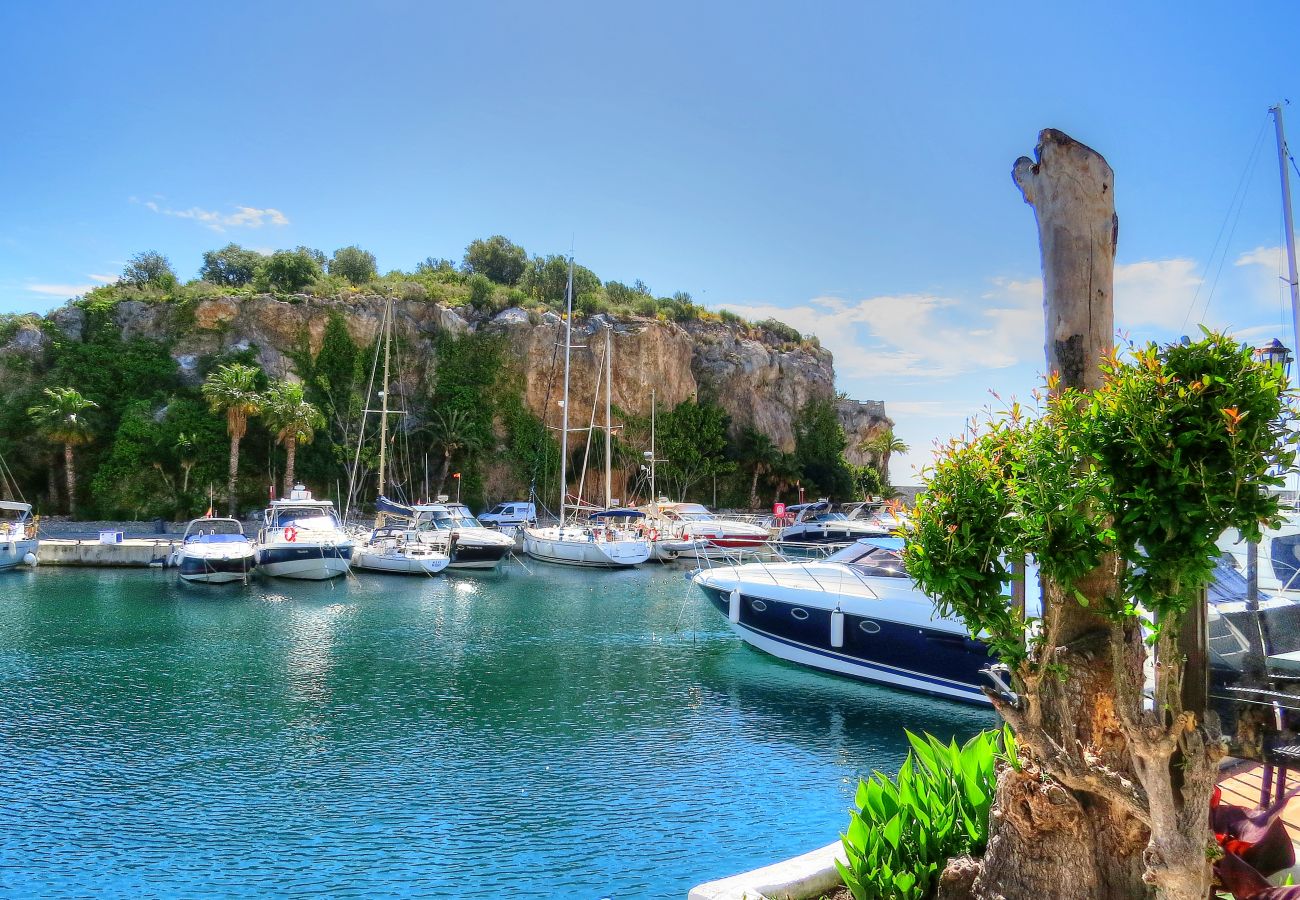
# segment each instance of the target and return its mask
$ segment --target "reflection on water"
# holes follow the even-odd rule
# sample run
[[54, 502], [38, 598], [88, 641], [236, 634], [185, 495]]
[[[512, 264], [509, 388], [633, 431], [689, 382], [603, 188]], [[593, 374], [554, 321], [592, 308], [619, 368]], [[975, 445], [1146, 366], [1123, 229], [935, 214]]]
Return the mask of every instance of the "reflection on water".
[[358, 896], [681, 896], [694, 883], [830, 843], [842, 828], [858, 775], [896, 766], [905, 752], [904, 727], [962, 737], [994, 721], [987, 711], [876, 689], [795, 668], [744, 647], [674, 568], [598, 573], [539, 566], [531, 577], [518, 567], [497, 574], [416, 579], [379, 577], [329, 584], [274, 581], [215, 591], [176, 583], [166, 574], [46, 570], [0, 579], [0, 685], [8, 709], [0, 724], [0, 891], [21, 894], [275, 895], [350, 892]]

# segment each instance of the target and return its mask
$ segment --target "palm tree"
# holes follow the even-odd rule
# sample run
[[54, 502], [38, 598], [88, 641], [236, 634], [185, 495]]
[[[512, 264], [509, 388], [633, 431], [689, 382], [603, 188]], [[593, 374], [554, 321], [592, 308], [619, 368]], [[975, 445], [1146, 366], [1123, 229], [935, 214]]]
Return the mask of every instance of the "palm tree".
[[444, 411], [435, 409], [432, 413], [432, 417], [425, 427], [431, 438], [432, 446], [439, 449], [443, 455], [436, 487], [434, 491], [435, 496], [441, 493], [450, 468], [451, 459], [457, 451], [477, 449], [481, 444], [481, 440], [474, 430], [472, 418], [466, 410], [454, 409]]
[[45, 388], [44, 393], [48, 400], [44, 403], [34, 405], [28, 409], [28, 415], [34, 419], [38, 427], [50, 440], [63, 445], [69, 515], [76, 518], [76, 481], [74, 447], [89, 442], [91, 435], [89, 423], [79, 415], [87, 409], [97, 408], [98, 404], [85, 398], [75, 388]]
[[859, 451], [869, 455], [881, 477], [882, 483], [888, 483], [888, 469], [890, 456], [894, 453], [905, 453], [910, 449], [909, 445], [897, 437], [891, 428], [866, 437], [858, 446]]
[[183, 473], [183, 482], [181, 491], [182, 495], [188, 492], [188, 484], [192, 470], [197, 462], [198, 443], [194, 434], [182, 432], [177, 434], [173, 448]]
[[214, 413], [225, 413], [230, 441], [230, 454], [228, 474], [228, 514], [233, 518], [236, 514], [237, 497], [236, 491], [239, 457], [239, 445], [246, 432], [249, 417], [260, 412], [261, 398], [255, 388], [259, 370], [253, 366], [234, 363], [222, 366], [208, 376], [202, 386], [202, 393]]
[[748, 504], [751, 509], [757, 509], [762, 505], [758, 493], [758, 483], [760, 476], [770, 473], [780, 460], [780, 451], [766, 434], [752, 427], [746, 427], [743, 432], [740, 440], [739, 455], [742, 468], [749, 471], [752, 477]]
[[286, 381], [276, 381], [262, 397], [262, 414], [269, 428], [275, 433], [277, 441], [285, 447], [286, 457], [283, 493], [287, 497], [294, 486], [296, 449], [298, 445], [311, 443], [317, 431], [324, 428], [326, 423], [324, 417], [318, 409], [305, 399], [303, 385]]

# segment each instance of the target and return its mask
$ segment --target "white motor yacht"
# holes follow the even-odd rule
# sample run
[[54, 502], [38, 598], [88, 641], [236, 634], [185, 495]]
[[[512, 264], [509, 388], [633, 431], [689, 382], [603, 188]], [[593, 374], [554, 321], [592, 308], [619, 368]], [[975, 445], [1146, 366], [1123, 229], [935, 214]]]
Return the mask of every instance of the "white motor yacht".
[[168, 565], [177, 568], [181, 579], [188, 582], [215, 584], [247, 580], [255, 565], [256, 550], [253, 543], [244, 535], [242, 524], [234, 518], [205, 517], [193, 520], [189, 523], [180, 544], [173, 549], [169, 557]]
[[441, 502], [445, 499], [440, 495], [438, 503], [403, 504], [381, 496], [376, 502], [376, 510], [382, 517], [402, 520], [419, 533], [419, 540], [445, 553], [450, 559], [449, 568], [456, 570], [476, 569], [481, 570], [494, 569], [515, 546], [514, 538], [497, 530], [483, 527], [464, 504]]
[[259, 572], [270, 576], [311, 580], [323, 580], [346, 574], [355, 542], [344, 530], [331, 501], [313, 499], [310, 491], [297, 484], [288, 498], [271, 502], [264, 515], [264, 524], [259, 533], [256, 548], [256, 562]]
[[13, 501], [0, 501], [0, 571], [23, 566], [35, 567], [38, 562], [39, 543], [36, 533], [36, 525], [31, 515], [32, 505], [23, 502]]

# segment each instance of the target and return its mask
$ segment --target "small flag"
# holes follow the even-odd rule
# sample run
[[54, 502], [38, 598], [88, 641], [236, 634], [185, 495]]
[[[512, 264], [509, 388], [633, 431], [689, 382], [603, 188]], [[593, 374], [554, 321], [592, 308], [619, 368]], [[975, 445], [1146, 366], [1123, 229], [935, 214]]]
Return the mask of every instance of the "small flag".
[[460, 479], [461, 477], [461, 473], [457, 472], [452, 474], [452, 478], [455, 479]]
[[214, 516], [214, 511], [212, 506], [210, 505], [204, 517], [211, 518]]

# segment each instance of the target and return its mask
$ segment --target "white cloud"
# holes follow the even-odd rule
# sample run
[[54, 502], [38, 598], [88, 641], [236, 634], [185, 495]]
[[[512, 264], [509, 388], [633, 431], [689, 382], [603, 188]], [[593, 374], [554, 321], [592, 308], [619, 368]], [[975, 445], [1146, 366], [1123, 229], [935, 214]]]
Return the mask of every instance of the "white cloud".
[[171, 209], [153, 200], [142, 201], [131, 197], [132, 202], [138, 203], [151, 211], [162, 215], [192, 220], [217, 232], [223, 232], [227, 228], [249, 228], [256, 229], [267, 225], [282, 226], [290, 224], [288, 219], [280, 210], [273, 208], [260, 208], [245, 206], [234, 206], [234, 212], [225, 213], [203, 209], [197, 206], [182, 210]]
[[774, 317], [814, 336], [834, 354], [838, 373], [851, 377], [911, 376], [929, 378], [948, 377], [978, 370], [1010, 367], [1039, 352], [1042, 342], [1041, 293], [1024, 282], [997, 280], [994, 289], [974, 302], [927, 294], [880, 296], [854, 301], [822, 296], [792, 309], [770, 305], [725, 304], [727, 308], [752, 319]]
[[105, 274], [99, 274], [91, 273], [86, 276], [94, 281], [107, 284], [116, 282], [118, 280], [118, 276]]
[[1200, 311], [1192, 309], [1193, 298], [1200, 304], [1205, 298], [1196, 296], [1202, 281], [1195, 261], [1184, 258], [1117, 264], [1114, 273], [1115, 315], [1117, 325], [1122, 328], [1146, 326], [1178, 332], [1186, 328], [1186, 323], [1195, 321]]
[[1234, 261], [1234, 265], [1238, 267], [1254, 265], [1261, 266], [1274, 271], [1281, 271], [1283, 262], [1281, 246], [1261, 246], [1243, 253]]
[[29, 292], [38, 294], [62, 297], [66, 298], [84, 294], [94, 288], [96, 284], [83, 284], [79, 285], [67, 284], [53, 284], [33, 283], [25, 285], [25, 289]]

